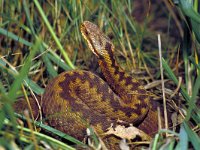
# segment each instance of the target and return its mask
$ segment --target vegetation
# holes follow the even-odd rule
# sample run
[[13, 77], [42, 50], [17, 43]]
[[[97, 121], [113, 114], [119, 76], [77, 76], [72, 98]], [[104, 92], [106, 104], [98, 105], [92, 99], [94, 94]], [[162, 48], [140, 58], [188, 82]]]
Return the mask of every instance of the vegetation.
[[[135, 1], [127, 0], [123, 1], [117, 0], [106, 1], [102, 0], [71, 0], [53, 1], [49, 0], [45, 1], [40, 0], [26, 1], [1, 0], [0, 17], [0, 118], [0, 149], [45, 149], [49, 146], [53, 149], [74, 149], [73, 146], [77, 145], [81, 147], [86, 147], [85, 144], [59, 131], [41, 123], [41, 120], [37, 121], [32, 121], [28, 113], [24, 112], [24, 116], [17, 114], [13, 108], [13, 103], [19, 99], [19, 97], [24, 97], [28, 100], [30, 95], [43, 95], [45, 87], [49, 80], [65, 70], [75, 69], [87, 69], [98, 72], [96, 61], [84, 42], [80, 34], [79, 26], [84, 20], [88, 20], [100, 26], [103, 30], [112, 40], [115, 46], [117, 59], [125, 70], [144, 81], [145, 86], [149, 91], [153, 93], [157, 100], [164, 101], [162, 105], [166, 115], [166, 107], [169, 111], [167, 124], [155, 136], [151, 143], [151, 149], [199, 149], [200, 145], [199, 128], [200, 130], [200, 113], [199, 109], [200, 67], [199, 63], [200, 47], [200, 27], [199, 0], [165, 0], [161, 1], [157, 0], [133, 0]], [[60, 138], [69, 141], [71, 144], [56, 140]], [[39, 128], [52, 133], [39, 132]], [[19, 123], [19, 119], [25, 121], [26, 119], [26, 124]], [[158, 32], [161, 36], [161, 42], [157, 42], [159, 37]], [[56, 139], [51, 137], [52, 134], [59, 138]], [[158, 50], [162, 50], [160, 54]]]

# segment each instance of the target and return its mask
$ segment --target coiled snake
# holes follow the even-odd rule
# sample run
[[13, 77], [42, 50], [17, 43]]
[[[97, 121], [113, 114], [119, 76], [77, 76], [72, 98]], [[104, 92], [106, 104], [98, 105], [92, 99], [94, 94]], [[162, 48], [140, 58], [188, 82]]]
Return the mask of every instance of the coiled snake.
[[136, 79], [124, 72], [124, 70], [119, 67], [113, 56], [114, 50], [114, 46], [110, 39], [102, 33], [102, 31], [94, 24], [88, 21], [84, 21], [81, 25], [81, 32], [89, 47], [89, 48], [98, 58], [99, 65], [107, 82], [91, 72], [80, 70], [76, 70], [64, 72], [51, 81], [47, 86], [42, 101], [43, 112], [50, 125], [74, 137], [81, 140], [86, 136], [86, 128], [92, 125], [99, 134], [105, 132], [107, 128], [111, 126], [111, 124], [117, 124], [120, 119], [124, 125], [134, 124], [132, 125], [139, 125], [139, 128], [150, 134], [151, 134], [157, 130], [157, 126], [155, 121], [157, 121], [156, 111], [152, 110], [150, 102], [150, 96], [141, 84]]

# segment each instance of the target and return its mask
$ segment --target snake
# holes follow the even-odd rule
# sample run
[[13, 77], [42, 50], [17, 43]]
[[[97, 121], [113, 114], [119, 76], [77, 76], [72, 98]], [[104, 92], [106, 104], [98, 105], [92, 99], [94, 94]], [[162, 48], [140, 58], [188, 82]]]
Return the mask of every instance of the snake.
[[42, 98], [42, 110], [46, 120], [51, 126], [72, 136], [82, 141], [86, 136], [86, 128], [92, 126], [99, 135], [105, 132], [112, 124], [115, 125], [119, 124], [119, 119], [121, 124], [127, 126], [131, 124], [135, 126], [149, 134], [151, 134], [157, 130], [157, 112], [153, 108], [151, 102], [151, 97], [142, 84], [138, 80], [127, 73], [121, 68], [115, 59], [114, 54], [115, 49], [111, 40], [100, 30], [98, 26], [89, 21], [85, 21], [81, 24], [80, 29], [81, 33], [91, 51], [98, 59], [98, 63], [105, 79], [101, 78], [95, 74], [89, 71], [74, 69], [76, 70], [65, 71], [50, 81], [46, 87], [45, 92]]

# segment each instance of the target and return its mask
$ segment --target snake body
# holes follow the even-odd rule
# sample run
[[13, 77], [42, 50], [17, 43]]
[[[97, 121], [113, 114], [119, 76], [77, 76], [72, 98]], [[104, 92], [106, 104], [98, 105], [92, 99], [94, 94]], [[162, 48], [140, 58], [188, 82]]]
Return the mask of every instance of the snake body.
[[147, 131], [150, 130], [148, 123], [152, 123], [156, 124], [153, 120], [157, 117], [151, 109], [150, 96], [144, 88], [138, 81], [138, 80], [126, 73], [119, 66], [115, 60], [113, 55], [114, 51], [114, 46], [110, 39], [94, 24], [88, 21], [86, 21], [81, 24], [81, 32], [90, 50], [98, 57], [99, 65], [106, 81], [91, 72], [82, 70], [74, 70], [61, 73], [48, 84], [42, 99], [42, 106], [43, 112], [50, 125], [82, 141], [86, 134], [86, 128], [92, 125], [99, 134], [104, 133], [111, 124], [118, 124], [118, 119], [125, 125], [133, 124], [134, 125], [138, 125], [142, 122], [141, 128]]

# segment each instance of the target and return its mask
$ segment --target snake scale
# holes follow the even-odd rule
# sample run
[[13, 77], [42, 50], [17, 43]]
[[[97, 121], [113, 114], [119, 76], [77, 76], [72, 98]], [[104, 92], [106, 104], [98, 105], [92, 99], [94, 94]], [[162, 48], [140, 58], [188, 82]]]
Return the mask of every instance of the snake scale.
[[82, 141], [86, 134], [86, 128], [91, 125], [95, 128], [96, 132], [100, 134], [105, 132], [107, 128], [111, 126], [111, 124], [118, 124], [119, 119], [123, 125], [130, 125], [128, 124], [138, 125], [140, 129], [149, 134], [153, 134], [158, 129], [157, 124], [157, 112], [153, 110], [149, 100], [151, 100], [150, 96], [141, 84], [134, 78], [125, 72], [117, 63], [114, 58], [114, 46], [110, 39], [94, 24], [88, 21], [84, 21], [81, 25], [80, 30], [90, 50], [95, 54], [98, 59], [98, 62], [106, 81], [105, 81], [93, 73], [88, 71], [80, 70], [75, 70], [63, 72], [51, 81], [47, 86], [42, 99], [42, 109], [46, 119], [50, 125]]

